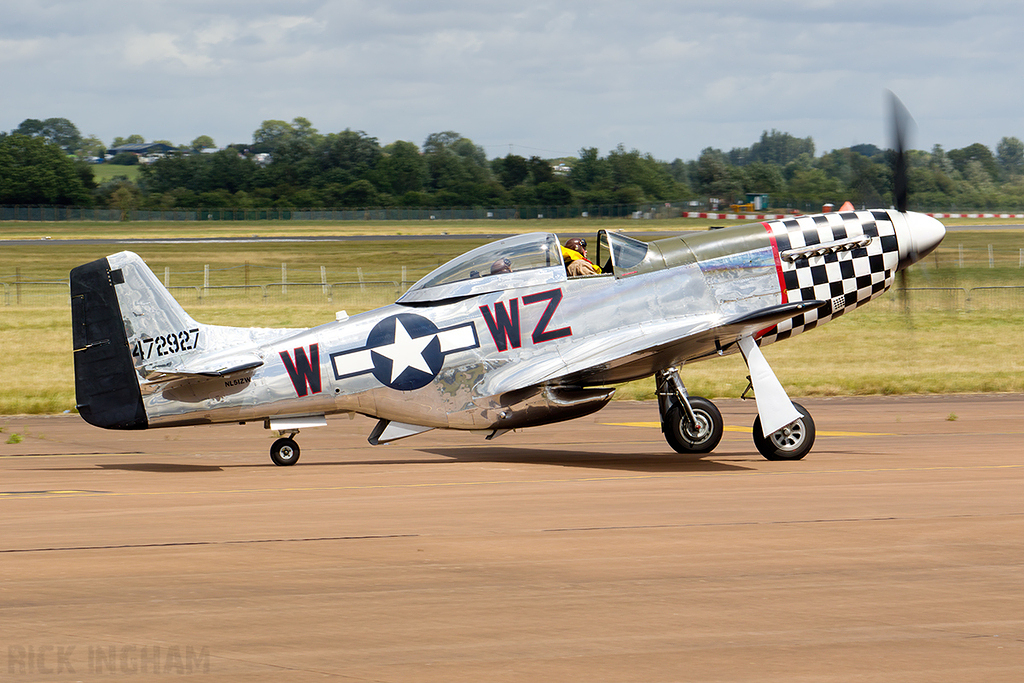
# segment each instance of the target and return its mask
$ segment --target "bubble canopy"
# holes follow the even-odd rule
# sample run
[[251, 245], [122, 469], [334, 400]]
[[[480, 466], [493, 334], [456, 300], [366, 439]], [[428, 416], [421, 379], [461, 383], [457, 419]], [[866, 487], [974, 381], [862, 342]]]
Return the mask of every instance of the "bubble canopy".
[[557, 237], [551, 233], [529, 233], [499, 240], [474, 249], [448, 262], [422, 278], [398, 299], [398, 303], [415, 303], [437, 301], [520, 287], [561, 282], [567, 280]]

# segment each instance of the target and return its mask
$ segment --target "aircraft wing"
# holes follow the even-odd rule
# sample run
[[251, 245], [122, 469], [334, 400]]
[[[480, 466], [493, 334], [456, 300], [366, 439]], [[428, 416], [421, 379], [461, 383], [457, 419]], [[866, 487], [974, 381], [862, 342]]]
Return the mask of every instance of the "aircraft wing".
[[[669, 359], [669, 364], [706, 356], [736, 343], [743, 337], [751, 336], [804, 312], [825, 305], [823, 301], [804, 301], [773, 306], [725, 319], [716, 314], [650, 321], [618, 329], [585, 341], [575, 342], [563, 348], [560, 353], [522, 364], [512, 364], [492, 374], [486, 382], [485, 393], [492, 395], [552, 382], [589, 384], [617, 381], [633, 367], [652, 373]], [[654, 366], [651, 359], [658, 359]]]
[[753, 335], [802, 313], [819, 308], [828, 302], [812, 300], [789, 303], [769, 307], [735, 317], [714, 328], [719, 339], [723, 340], [731, 336], [731, 343], [738, 341], [741, 337]]

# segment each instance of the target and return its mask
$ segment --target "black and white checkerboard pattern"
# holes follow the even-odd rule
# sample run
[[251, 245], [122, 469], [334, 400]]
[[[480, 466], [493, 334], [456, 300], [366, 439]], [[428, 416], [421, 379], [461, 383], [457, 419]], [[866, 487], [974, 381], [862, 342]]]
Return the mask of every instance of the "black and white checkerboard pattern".
[[787, 302], [822, 300], [827, 302], [824, 306], [779, 324], [760, 339], [761, 346], [811, 329], [869, 301], [883, 293], [892, 285], [899, 258], [897, 240], [891, 219], [885, 211], [860, 211], [806, 216], [767, 223], [780, 252], [862, 236], [875, 238], [866, 246], [789, 261], [781, 260]]

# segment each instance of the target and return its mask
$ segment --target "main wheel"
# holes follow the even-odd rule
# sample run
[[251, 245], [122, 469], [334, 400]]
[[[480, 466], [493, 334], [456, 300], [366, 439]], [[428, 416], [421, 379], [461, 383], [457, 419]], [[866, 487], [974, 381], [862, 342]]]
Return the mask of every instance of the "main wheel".
[[815, 439], [815, 425], [808, 411], [800, 404], [792, 403], [802, 416], [793, 423], [765, 437], [761, 425], [760, 416], [756, 417], [753, 426], [753, 440], [759, 452], [768, 460], [772, 461], [801, 459], [810, 451]]
[[299, 460], [300, 450], [296, 441], [292, 438], [284, 437], [276, 440], [273, 444], [270, 450], [270, 456], [275, 465], [282, 466], [288, 466], [293, 465]]
[[710, 401], [701, 397], [689, 397], [688, 399], [696, 420], [696, 424], [691, 424], [688, 419], [684, 407], [678, 403], [674, 404], [663, 417], [663, 429], [667, 442], [676, 452], [685, 454], [710, 452], [720, 443], [724, 430], [722, 415], [717, 407]]

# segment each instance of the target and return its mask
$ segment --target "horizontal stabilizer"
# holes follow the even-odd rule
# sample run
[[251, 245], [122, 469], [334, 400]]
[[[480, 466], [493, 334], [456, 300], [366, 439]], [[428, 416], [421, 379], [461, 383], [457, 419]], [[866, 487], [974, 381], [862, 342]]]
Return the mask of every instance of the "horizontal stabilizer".
[[181, 379], [208, 377], [220, 377], [257, 368], [265, 364], [262, 359], [254, 355], [241, 355], [234, 353], [227, 355], [220, 353], [188, 359], [187, 363], [155, 366], [144, 366], [141, 370], [146, 379], [151, 382], [160, 382]]

